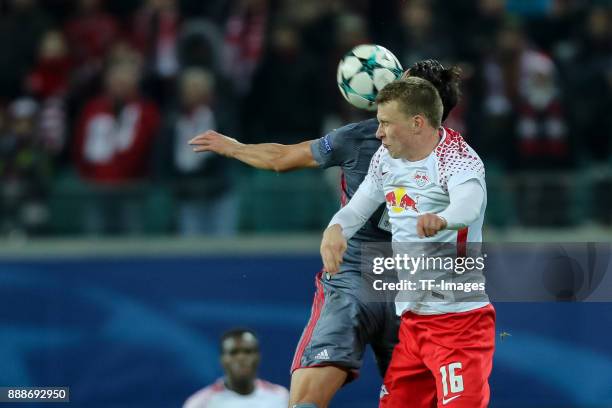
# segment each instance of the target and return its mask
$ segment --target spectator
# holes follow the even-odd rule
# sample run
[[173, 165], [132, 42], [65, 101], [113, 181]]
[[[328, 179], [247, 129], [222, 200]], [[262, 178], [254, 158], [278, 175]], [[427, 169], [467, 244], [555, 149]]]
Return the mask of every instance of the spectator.
[[393, 47], [403, 66], [410, 66], [417, 61], [430, 58], [444, 60], [451, 57], [452, 48], [445, 38], [450, 38], [445, 32], [446, 26], [436, 22], [434, 13], [431, 2], [427, 0], [410, 0], [405, 3], [401, 10], [401, 27], [396, 38], [399, 41]]
[[67, 45], [61, 32], [56, 30], [52, 30], [45, 33], [38, 48], [38, 59], [33, 69], [30, 73], [27, 79], [27, 87], [30, 92], [44, 100], [52, 96], [61, 95], [65, 94], [68, 88], [70, 75], [73, 64], [68, 52]]
[[0, 229], [4, 232], [36, 233], [42, 231], [47, 220], [48, 211], [44, 204], [47, 191], [47, 184], [52, 174], [49, 159], [45, 151], [41, 146], [37, 137], [37, 123], [38, 105], [32, 98], [19, 98], [9, 106], [6, 129], [0, 131], [0, 199], [3, 217]]
[[[200, 67], [210, 72], [215, 77], [215, 96], [214, 100], [216, 120], [220, 128], [229, 133], [239, 133], [239, 113], [242, 96], [236, 93], [234, 81], [227, 77], [222, 68], [222, 51], [223, 38], [220, 31], [211, 21], [203, 19], [191, 19], [182, 26], [179, 41], [179, 61], [181, 67]], [[240, 81], [249, 81], [246, 77]]]
[[485, 58], [484, 64], [486, 91], [484, 102], [486, 111], [489, 115], [498, 116], [510, 114], [520, 95], [520, 90], [525, 88], [521, 84], [521, 63], [526, 47], [524, 34], [520, 26], [514, 21], [509, 21], [497, 31], [495, 50]]
[[574, 132], [580, 136], [580, 143], [586, 159], [602, 163], [609, 161], [612, 155], [612, 138], [609, 130], [612, 125], [612, 120], [609, 114], [610, 105], [612, 100], [612, 19], [610, 10], [602, 7], [597, 7], [590, 10], [584, 20], [582, 29], [583, 33], [577, 41], [577, 53], [569, 65], [567, 76], [570, 89], [568, 99], [572, 104], [571, 114], [575, 124]]
[[[530, 47], [521, 26], [515, 21], [510, 20], [498, 31], [496, 50], [486, 57], [482, 66], [484, 92], [481, 96], [483, 123], [483, 144], [487, 144], [489, 155], [502, 159], [509, 165], [524, 164], [523, 159], [533, 162], [538, 161], [540, 168], [567, 160], [568, 146], [566, 126], [562, 118], [562, 110], [553, 62], [549, 57]], [[496, 135], [494, 139], [486, 135]]]
[[178, 201], [177, 225], [180, 235], [210, 234], [215, 235], [230, 235], [236, 232], [237, 208], [237, 201], [231, 187], [231, 179], [227, 160], [212, 154], [194, 154], [188, 142], [195, 135], [210, 129], [217, 129], [217, 119], [212, 107], [214, 96], [214, 78], [209, 71], [199, 68], [189, 68], [182, 73], [179, 84], [180, 105], [178, 110], [167, 115], [161, 141], [157, 155], [156, 164], [162, 175], [173, 180], [175, 187], [175, 197]]
[[569, 149], [566, 124], [558, 87], [556, 83], [555, 70], [552, 60], [542, 54], [532, 52], [523, 56], [523, 71], [522, 90], [517, 109], [519, 118], [517, 131], [519, 158], [521, 167], [540, 168], [549, 169], [567, 165]]
[[183, 25], [179, 38], [178, 51], [180, 65], [185, 67], [198, 66], [210, 70], [217, 76], [222, 74], [221, 59], [223, 38], [218, 27], [207, 20], [201, 19], [191, 19]]
[[[355, 109], [342, 98], [334, 81], [338, 60], [357, 43], [378, 43], [392, 50], [406, 66], [411, 60], [438, 56], [447, 65], [460, 65], [464, 73], [463, 97], [445, 124], [465, 132], [487, 161], [504, 176], [504, 167], [529, 171], [579, 167], [597, 174], [608, 168], [612, 155], [612, 116], [607, 113], [612, 102], [612, 14], [608, 1], [556, 0], [526, 2], [522, 0], [475, 0], [451, 2], [436, 0], [130, 0], [109, 3], [100, 0], [0, 0], [0, 101], [7, 113], [2, 138], [3, 164], [13, 163], [10, 146], [15, 137], [12, 102], [25, 95], [35, 98], [32, 141], [25, 150], [38, 153], [47, 167], [55, 170], [74, 165], [82, 177], [110, 192], [127, 190], [115, 185], [144, 179], [155, 170], [172, 180], [169, 184], [178, 201], [174, 201], [157, 189], [148, 198], [145, 220], [159, 219], [155, 212], [158, 202], [177, 203], [176, 228], [182, 234], [235, 232], [235, 211], [232, 168], [221, 159], [187, 154], [182, 143], [187, 128], [198, 134], [206, 125], [248, 143], [270, 139], [286, 144], [314, 137], [344, 124], [373, 116], [371, 112]], [[134, 58], [135, 47], [145, 59], [138, 69], [128, 68]], [[165, 231], [171, 226], [170, 217], [148, 230]], [[159, 106], [164, 108], [164, 125], [157, 129]], [[165, 169], [150, 169], [151, 154]], [[119, 226], [128, 224], [120, 217], [111, 215]], [[521, 25], [514, 19], [517, 12], [524, 18]], [[567, 198], [578, 194], [567, 189]], [[187, 85], [193, 89], [176, 92]], [[558, 223], [555, 215], [548, 224]], [[214, 219], [218, 225], [206, 224]]]
[[88, 64], [100, 66], [110, 48], [121, 36], [120, 24], [117, 18], [103, 10], [101, 4], [101, 0], [79, 0], [77, 14], [66, 22], [64, 29], [71, 49], [72, 56], [78, 64]]
[[340, 50], [340, 54], [337, 54], [334, 63], [340, 60], [343, 55], [354, 47], [361, 44], [366, 44], [370, 42], [367, 30], [367, 26], [365, 21], [361, 16], [354, 14], [345, 14], [338, 16], [335, 42], [336, 44], [336, 48]]
[[[363, 39], [361, 24], [367, 33], [367, 24], [362, 23], [361, 1], [357, 0], [350, 1], [350, 7], [348, 2], [344, 3], [340, 0], [321, 1], [317, 0], [284, 0], [280, 9], [279, 18], [287, 21], [300, 32], [301, 51], [315, 57], [317, 63], [323, 65], [328, 61], [319, 61], [319, 59], [325, 59], [333, 53], [334, 49], [338, 46], [339, 36], [346, 34], [350, 31], [354, 31], [356, 35], [353, 41]], [[345, 33], [339, 33], [340, 29]]]
[[60, 31], [52, 30], [44, 34], [39, 47], [38, 61], [28, 76], [27, 85], [29, 92], [37, 97], [41, 103], [38, 128], [40, 138], [39, 142], [44, 149], [56, 157], [62, 152], [66, 144], [67, 132], [67, 115], [65, 105], [65, 99], [68, 92], [71, 72], [73, 65], [72, 59], [68, 53], [68, 48], [64, 37]]
[[[302, 50], [300, 32], [287, 22], [279, 22], [273, 30], [267, 54], [255, 74], [253, 86], [245, 101], [246, 110], [243, 117], [245, 121], [244, 130], [249, 141], [265, 140], [286, 143], [293, 143], [320, 134], [323, 117], [322, 103], [323, 83], [315, 68], [317, 64]], [[290, 110], [287, 105], [288, 100], [292, 101]]]
[[467, 2], [453, 2], [448, 9], [453, 11], [448, 17], [448, 23], [454, 27], [451, 32], [454, 41], [453, 48], [458, 56], [472, 61], [476, 61], [480, 59], [482, 55], [493, 51], [496, 43], [492, 40], [495, 36], [507, 17], [505, 10], [505, 6], [506, 0], [478, 0]]
[[286, 388], [257, 378], [257, 370], [260, 360], [259, 343], [255, 335], [249, 330], [236, 329], [226, 332], [222, 337], [220, 346], [221, 352], [221, 363], [225, 376], [213, 384], [206, 387], [192, 395], [185, 403], [183, 408], [286, 408], [288, 404], [288, 392]]
[[160, 105], [165, 104], [169, 101], [174, 89], [174, 80], [180, 68], [177, 52], [177, 42], [180, 28], [181, 18], [177, 0], [146, 0], [143, 5], [137, 12], [134, 19], [132, 33], [132, 39], [135, 46], [145, 57], [145, 82], [147, 91], [155, 98]]
[[137, 61], [127, 59], [113, 61], [107, 70], [105, 78], [105, 93], [86, 102], [79, 118], [75, 134], [74, 150], [76, 163], [80, 175], [84, 178], [97, 183], [117, 183], [142, 179], [148, 175], [150, 154], [159, 124], [159, 113], [156, 106], [139, 95], [138, 86], [141, 68]]
[[554, 55], [556, 59], [563, 60], [573, 55], [575, 51], [571, 43], [572, 38], [576, 35], [579, 28], [582, 16], [580, 8], [575, 0], [553, 0], [548, 3], [548, 9], [546, 14], [537, 17], [531, 16], [527, 22], [529, 36], [537, 46], [549, 54]]
[[269, 0], [237, 0], [226, 24], [225, 31], [223, 63], [223, 71], [232, 82], [239, 93], [243, 95], [249, 90], [253, 73], [262, 58], [265, 41], [265, 36], [269, 19], [268, 14]]
[[177, 117], [172, 118], [169, 122], [173, 124], [175, 128], [173, 144], [173, 161], [176, 171], [183, 175], [187, 175], [197, 173], [210, 155], [194, 155], [188, 141], [195, 135], [207, 130], [216, 128], [215, 116], [211, 108], [211, 104], [213, 96], [214, 79], [209, 72], [199, 68], [192, 68], [187, 70], [182, 74], [180, 84], [180, 97], [181, 109]]
[[[98, 88], [104, 68], [104, 61], [116, 45], [122, 41], [123, 36], [120, 19], [103, 8], [101, 0], [78, 0], [77, 12], [64, 25], [64, 30], [72, 57], [75, 62], [75, 66], [71, 76], [71, 88], [66, 103], [69, 118], [75, 118], [82, 105], [82, 101], [91, 97], [99, 90]], [[110, 6], [111, 2], [107, 2], [105, 6]]]

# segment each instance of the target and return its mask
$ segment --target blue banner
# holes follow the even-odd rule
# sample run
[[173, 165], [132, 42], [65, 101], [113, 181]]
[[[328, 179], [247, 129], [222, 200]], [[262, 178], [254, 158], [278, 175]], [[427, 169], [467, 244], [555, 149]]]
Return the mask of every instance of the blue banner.
[[[289, 369], [295, 346], [308, 319], [314, 290], [314, 276], [320, 268], [320, 258], [315, 256], [245, 256], [168, 257], [74, 258], [0, 261], [0, 362], [0, 386], [70, 387], [70, 407], [104, 408], [135, 407], [160, 408], [179, 407], [189, 395], [220, 377], [218, 338], [224, 330], [238, 326], [252, 328], [260, 337], [262, 352], [260, 378], [289, 386]], [[496, 305], [498, 340], [491, 383], [492, 407], [612, 407], [612, 303], [501, 303]], [[343, 389], [334, 400], [332, 407], [376, 407], [381, 380], [371, 357], [368, 353], [360, 378]], [[48, 404], [49, 408], [68, 404]]]

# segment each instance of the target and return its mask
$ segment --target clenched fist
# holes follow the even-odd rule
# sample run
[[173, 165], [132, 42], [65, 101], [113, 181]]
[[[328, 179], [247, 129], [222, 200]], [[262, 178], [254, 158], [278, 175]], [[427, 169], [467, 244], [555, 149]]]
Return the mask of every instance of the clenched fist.
[[445, 229], [447, 225], [447, 223], [445, 219], [435, 214], [424, 214], [418, 217], [417, 222], [417, 234], [420, 238], [429, 237], [435, 236], [439, 231]]

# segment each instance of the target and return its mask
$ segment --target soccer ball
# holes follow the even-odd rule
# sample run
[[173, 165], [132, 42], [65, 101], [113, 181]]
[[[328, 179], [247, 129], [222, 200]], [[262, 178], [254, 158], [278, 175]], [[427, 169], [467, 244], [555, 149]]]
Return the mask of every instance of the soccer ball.
[[388, 50], [382, 46], [369, 44], [357, 46], [344, 56], [339, 64], [337, 72], [337, 83], [341, 93], [346, 100], [355, 107], [372, 111], [376, 110], [375, 98], [380, 90], [389, 83], [399, 78], [403, 72], [401, 65], [396, 57]]

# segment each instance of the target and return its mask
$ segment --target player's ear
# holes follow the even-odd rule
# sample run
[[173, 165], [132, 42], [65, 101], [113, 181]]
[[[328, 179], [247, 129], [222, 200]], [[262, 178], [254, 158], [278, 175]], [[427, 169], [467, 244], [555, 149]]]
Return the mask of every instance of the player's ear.
[[424, 125], [424, 119], [422, 115], [418, 114], [413, 117], [413, 128], [416, 129], [421, 129]]

